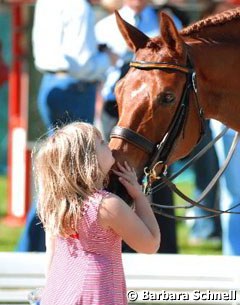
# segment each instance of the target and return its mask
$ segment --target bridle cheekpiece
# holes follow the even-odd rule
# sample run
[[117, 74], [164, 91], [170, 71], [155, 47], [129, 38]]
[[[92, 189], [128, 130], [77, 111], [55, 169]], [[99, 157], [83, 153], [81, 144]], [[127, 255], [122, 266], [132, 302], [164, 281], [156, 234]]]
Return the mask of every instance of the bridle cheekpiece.
[[[148, 70], [158, 69], [174, 71], [186, 74], [186, 81], [181, 98], [181, 99], [173, 118], [167, 131], [159, 143], [154, 143], [138, 133], [128, 128], [117, 126], [113, 128], [110, 137], [113, 138], [119, 138], [123, 139], [149, 154], [150, 158], [148, 164], [144, 167], [143, 190], [145, 194], [151, 194], [152, 183], [163, 176], [167, 176], [168, 159], [176, 141], [184, 128], [186, 122], [189, 106], [189, 96], [190, 90], [193, 90], [195, 98], [196, 105], [201, 122], [201, 132], [198, 142], [204, 133], [204, 121], [202, 108], [200, 107], [197, 96], [196, 74], [188, 56], [186, 66], [179, 65], [174, 63], [158, 62], [134, 61], [130, 62], [130, 67], [133, 67], [137, 69]], [[157, 176], [156, 170], [158, 165], [163, 165], [163, 171]]]

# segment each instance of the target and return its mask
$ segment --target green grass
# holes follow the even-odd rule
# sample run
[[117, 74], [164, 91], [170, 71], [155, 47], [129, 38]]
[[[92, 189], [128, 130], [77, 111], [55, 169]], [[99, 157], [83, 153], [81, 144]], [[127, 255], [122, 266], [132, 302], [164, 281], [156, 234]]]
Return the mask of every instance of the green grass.
[[10, 252], [15, 250], [16, 246], [20, 236], [22, 229], [22, 227], [14, 227], [8, 226], [3, 222], [1, 222], [0, 225], [0, 252], [2, 251], [6, 251]]
[[14, 227], [10, 226], [4, 222], [4, 216], [6, 215], [7, 207], [7, 181], [6, 177], [0, 176], [0, 251], [14, 251], [15, 248], [20, 236], [22, 229], [22, 227]]
[[[190, 230], [189, 220], [181, 220], [177, 222], [177, 236], [179, 248], [179, 253], [184, 254], [197, 254], [202, 255], [206, 254], [217, 255], [221, 255], [222, 253], [221, 246], [221, 242], [205, 241], [199, 244], [191, 244], [189, 240]], [[192, 198], [193, 197], [194, 184], [187, 181], [177, 183], [177, 187], [185, 194]], [[174, 201], [176, 205], [187, 205], [182, 198], [178, 197], [179, 196], [174, 195]], [[176, 213], [176, 215], [185, 216], [187, 210], [180, 209]]]
[[177, 229], [177, 235], [179, 247], [179, 253], [184, 254], [190, 254], [207, 255], [205, 254], [212, 255], [220, 255], [222, 254], [221, 247], [221, 243], [219, 242], [206, 241], [202, 242], [201, 244], [195, 245], [191, 245], [189, 241], [189, 228], [186, 224], [182, 222], [178, 222]]
[[6, 214], [7, 200], [7, 181], [5, 176], [0, 176], [0, 217], [4, 216]]
[[[15, 248], [20, 236], [23, 227], [14, 227], [7, 225], [4, 221], [4, 216], [6, 215], [7, 201], [7, 184], [6, 177], [0, 176], [0, 251], [14, 251]], [[186, 254], [221, 254], [221, 247], [220, 243], [205, 242], [200, 245], [193, 245], [195, 246], [189, 244], [189, 226], [187, 225], [187, 221], [181, 221], [183, 220], [177, 222], [177, 233], [179, 249], [179, 253]], [[182, 182], [177, 184], [179, 188], [187, 195], [192, 196], [194, 184], [187, 182]], [[177, 205], [183, 205], [185, 204], [181, 198], [175, 197], [175, 201]], [[178, 215], [184, 215], [185, 211], [180, 209], [180, 212], [177, 212]]]

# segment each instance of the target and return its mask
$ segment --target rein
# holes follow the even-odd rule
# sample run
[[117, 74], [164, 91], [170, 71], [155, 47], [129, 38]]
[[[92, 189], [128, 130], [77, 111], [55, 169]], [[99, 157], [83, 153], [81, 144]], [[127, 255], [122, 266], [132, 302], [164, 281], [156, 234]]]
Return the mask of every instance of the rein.
[[[193, 217], [185, 216], [174, 216], [163, 212], [158, 208], [167, 208], [167, 205], [152, 204], [154, 211], [159, 214], [171, 217], [178, 219], [190, 219], [209, 218], [218, 216], [223, 213], [234, 214], [240, 214], [240, 212], [233, 212], [232, 210], [239, 206], [240, 204], [237, 204], [226, 210], [224, 210], [213, 208], [209, 208], [201, 204], [200, 204], [208, 194], [222, 175], [230, 162], [240, 138], [239, 133], [236, 133], [226, 159], [223, 165], [216, 174], [197, 200], [193, 200], [189, 197], [182, 193], [171, 180], [166, 177], [161, 177], [165, 185], [166, 185], [181, 198], [190, 203], [190, 205], [179, 208], [191, 208], [194, 206], [200, 208], [204, 210], [212, 213], [211, 215], [201, 216], [191, 216]], [[172, 208], [178, 208], [177, 206]], [[223, 132], [226, 133], [227, 130]]]
[[[191, 204], [187, 206], [171, 207], [166, 205], [152, 204], [153, 211], [169, 218], [180, 219], [186, 219], [207, 218], [219, 216], [220, 214], [227, 213], [240, 214], [240, 212], [232, 212], [231, 210], [240, 205], [239, 203], [227, 210], [214, 209], [208, 208], [200, 203], [208, 194], [221, 176], [225, 170], [229, 163], [235, 150], [236, 146], [239, 141], [240, 137], [237, 132], [234, 139], [226, 160], [224, 164], [203, 192], [201, 196], [195, 201], [181, 192], [171, 180], [175, 178], [194, 162], [197, 159], [207, 151], [227, 130], [225, 130], [215, 139], [208, 144], [207, 149], [205, 148], [189, 161], [184, 168], [169, 178], [167, 178], [167, 169], [168, 157], [172, 151], [176, 141], [184, 130], [189, 108], [189, 95], [192, 90], [194, 94], [196, 107], [198, 112], [201, 124], [201, 130], [198, 143], [204, 133], [204, 122], [203, 111], [198, 101], [196, 81], [196, 75], [188, 56], [187, 66], [178, 65], [174, 63], [156, 62], [134, 61], [130, 62], [130, 66], [138, 69], [149, 70], [155, 69], [175, 71], [186, 74], [186, 81], [180, 101], [176, 111], [168, 129], [161, 141], [159, 143], [155, 144], [131, 129], [119, 126], [114, 127], [111, 133], [110, 137], [123, 139], [149, 154], [150, 154], [150, 160], [148, 164], [144, 169], [143, 190], [146, 195], [150, 195], [154, 191], [156, 191], [166, 185], [175, 193], [186, 201]], [[194, 216], [190, 217], [186, 216], [175, 216], [161, 211], [161, 209], [182, 208], [191, 208], [195, 206], [212, 213], [211, 215], [201, 216]], [[159, 177], [156, 173], [156, 167], [161, 164], [164, 169]], [[157, 179], [162, 179], [162, 183], [152, 189], [152, 183]]]

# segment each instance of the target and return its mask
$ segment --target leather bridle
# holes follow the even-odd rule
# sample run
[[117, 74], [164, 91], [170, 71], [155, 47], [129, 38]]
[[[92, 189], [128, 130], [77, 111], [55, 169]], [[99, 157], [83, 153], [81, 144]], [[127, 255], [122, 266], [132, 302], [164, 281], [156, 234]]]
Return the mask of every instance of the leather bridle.
[[[187, 119], [189, 107], [189, 95], [191, 90], [193, 90], [195, 98], [195, 102], [201, 123], [200, 135], [198, 141], [199, 142], [204, 132], [204, 122], [203, 111], [198, 102], [195, 78], [195, 72], [188, 56], [186, 66], [179, 65], [174, 63], [157, 62], [135, 61], [130, 62], [130, 66], [138, 69], [149, 70], [157, 69], [161, 70], [174, 71], [186, 74], [186, 81], [179, 104], [167, 131], [159, 143], [153, 143], [143, 136], [128, 128], [118, 126], [114, 127], [111, 133], [111, 138], [120, 138], [129, 142], [150, 155], [149, 161], [144, 170], [145, 178], [143, 183], [144, 187], [144, 192], [148, 195], [151, 191], [151, 186], [153, 181], [160, 178], [164, 175], [165, 177], [167, 173], [167, 166], [169, 157], [177, 140], [184, 129]], [[163, 167], [163, 171], [158, 176], [156, 173], [156, 167], [161, 164]]]
[[[177, 173], [169, 178], [167, 178], [167, 169], [168, 159], [179, 136], [184, 130], [189, 108], [189, 97], [190, 91], [193, 91], [195, 103], [199, 116], [201, 124], [201, 128], [198, 142], [199, 142], [204, 133], [204, 120], [203, 111], [198, 101], [196, 81], [196, 74], [191, 63], [189, 56], [187, 56], [187, 66], [180, 65], [173, 63], [137, 61], [131, 61], [130, 66], [138, 69], [149, 70], [156, 69], [174, 71], [186, 74], [186, 81], [181, 98], [181, 99], [173, 118], [167, 131], [159, 143], [154, 143], [138, 133], [128, 128], [118, 126], [114, 127], [111, 133], [111, 138], [121, 138], [134, 145], [145, 152], [150, 155], [149, 161], [144, 170], [145, 175], [143, 181], [143, 185], [145, 194], [151, 194], [152, 190], [152, 183], [157, 179], [162, 179], [160, 186], [166, 185], [175, 193], [186, 201], [191, 204], [187, 206], [172, 206], [156, 204], [152, 204], [153, 210], [157, 213], [170, 218], [179, 219], [190, 219], [216, 217], [224, 213], [236, 214], [240, 214], [240, 212], [231, 211], [240, 205], [239, 203], [226, 210], [222, 210], [214, 208], [209, 208], [202, 204], [201, 203], [219, 179], [227, 167], [230, 161], [240, 139], [239, 133], [236, 133], [226, 160], [224, 164], [203, 192], [199, 199], [195, 201], [190, 198], [181, 192], [171, 180], [185, 170], [183, 168]], [[200, 216], [176, 216], [164, 212], [160, 209], [181, 208], [190, 208], [194, 206], [201, 208], [213, 214]], [[185, 169], [196, 160], [208, 149], [213, 146], [215, 142], [223, 136], [227, 132], [227, 127], [217, 138], [211, 141], [199, 154], [192, 158], [185, 167]], [[164, 170], [163, 170], [158, 177], [155, 170], [157, 165], [162, 164]]]
[[[142, 135], [128, 128], [117, 126], [112, 130], [111, 138], [120, 138], [131, 143], [151, 156], [147, 165], [144, 169], [143, 189], [146, 194], [152, 194], [152, 183], [158, 179], [162, 179], [161, 184], [154, 189], [161, 187], [164, 185], [168, 186], [175, 193], [190, 204], [186, 206], [172, 206], [156, 204], [152, 204], [153, 210], [157, 213], [170, 218], [179, 219], [187, 219], [206, 218], [219, 216], [224, 213], [235, 214], [240, 214], [240, 212], [232, 210], [240, 206], [240, 202], [226, 210], [214, 208], [210, 208], [201, 203], [211, 190], [219, 179], [227, 167], [233, 155], [240, 138], [239, 133], [236, 133], [226, 159], [223, 165], [219, 170], [198, 199], [195, 201], [181, 192], [171, 180], [185, 170], [183, 169], [174, 175], [167, 179], [167, 170], [168, 160], [178, 138], [184, 130], [187, 119], [189, 107], [189, 97], [191, 90], [194, 94], [194, 100], [200, 120], [201, 128], [198, 143], [204, 133], [204, 119], [203, 110], [200, 106], [197, 93], [196, 74], [188, 54], [187, 56], [187, 65], [184, 66], [173, 63], [159, 62], [135, 61], [130, 62], [130, 66], [138, 69], [147, 70], [160, 69], [158, 70], [174, 71], [186, 74], [186, 81], [179, 104], [167, 131], [159, 143], [154, 143]], [[162, 209], [181, 208], [192, 208], [193, 206], [201, 208], [212, 214], [200, 216], [176, 216], [162, 211]], [[188, 162], [188, 164], [185, 169], [202, 155], [206, 147]], [[212, 140], [208, 145], [208, 149], [214, 145], [214, 143], [226, 133], [226, 128], [217, 138]], [[156, 168], [160, 163], [164, 170], [157, 176]]]

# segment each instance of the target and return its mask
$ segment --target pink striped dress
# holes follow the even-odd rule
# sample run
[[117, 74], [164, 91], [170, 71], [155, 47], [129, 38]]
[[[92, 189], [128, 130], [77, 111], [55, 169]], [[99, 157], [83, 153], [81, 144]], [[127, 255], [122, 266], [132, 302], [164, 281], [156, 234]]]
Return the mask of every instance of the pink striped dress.
[[98, 210], [103, 197], [107, 194], [105, 191], [99, 191], [91, 197], [84, 204], [83, 216], [80, 221], [78, 236], [71, 238], [67, 238], [57, 237], [55, 251], [46, 285], [43, 292], [41, 300], [41, 305], [127, 305], [126, 287], [121, 255], [121, 239], [112, 229], [104, 229], [100, 224], [98, 220]]

